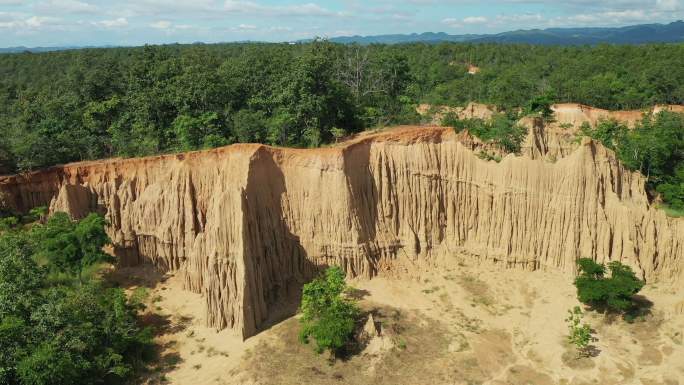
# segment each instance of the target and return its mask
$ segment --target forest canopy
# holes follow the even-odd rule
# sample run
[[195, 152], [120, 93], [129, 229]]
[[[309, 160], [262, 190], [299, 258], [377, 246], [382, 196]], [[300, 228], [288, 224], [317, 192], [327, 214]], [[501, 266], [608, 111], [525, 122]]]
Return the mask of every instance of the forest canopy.
[[[659, 104], [684, 104], [684, 44], [565, 47], [457, 43], [355, 46], [318, 41], [307, 44], [237, 44], [148, 46], [0, 55], [0, 172], [22, 171], [73, 161], [119, 156], [137, 156], [214, 147], [237, 142], [257, 142], [286, 146], [311, 147], [335, 141], [339, 132], [352, 133], [366, 127], [417, 122], [416, 103], [462, 105], [470, 101], [490, 103], [506, 109], [525, 106], [541, 96], [555, 102], [577, 102], [609, 109], [637, 109]], [[468, 64], [476, 64], [481, 70], [474, 76], [467, 72]]]

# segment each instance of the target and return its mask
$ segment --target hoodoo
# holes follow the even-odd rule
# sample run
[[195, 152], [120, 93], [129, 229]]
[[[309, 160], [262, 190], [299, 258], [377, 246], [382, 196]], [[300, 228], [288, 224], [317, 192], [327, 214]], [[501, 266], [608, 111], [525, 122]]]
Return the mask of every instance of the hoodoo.
[[[255, 334], [279, 299], [294, 291], [322, 265], [333, 264], [343, 267], [348, 275], [371, 277], [382, 272], [458, 255], [495, 261], [512, 268], [573, 270], [577, 257], [590, 257], [600, 261], [619, 260], [632, 266], [639, 275], [649, 280], [679, 278], [684, 257], [684, 221], [670, 218], [650, 205], [644, 187], [644, 177], [621, 166], [612, 152], [587, 138], [554, 161], [534, 156], [507, 156], [499, 163], [480, 159], [476, 154], [478, 142], [466, 134], [439, 127], [401, 127], [387, 131], [365, 135], [336, 147], [306, 150], [277, 148], [260, 145], [235, 145], [213, 150], [135, 159], [122, 159], [70, 164], [37, 172], [0, 178], [0, 191], [14, 208], [23, 211], [42, 204], [79, 218], [92, 211], [105, 212], [116, 253], [124, 266], [151, 262], [161, 270], [181, 273], [188, 289], [205, 295], [209, 322], [215, 328], [237, 328], [245, 338]], [[543, 155], [549, 149], [528, 137], [526, 153]]]

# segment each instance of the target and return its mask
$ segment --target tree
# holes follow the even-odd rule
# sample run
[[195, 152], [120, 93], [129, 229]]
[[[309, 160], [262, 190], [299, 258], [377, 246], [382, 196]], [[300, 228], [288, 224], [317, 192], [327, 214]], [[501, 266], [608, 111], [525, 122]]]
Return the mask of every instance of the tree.
[[527, 109], [529, 113], [538, 113], [541, 117], [545, 119], [549, 119], [553, 117], [553, 111], [551, 108], [552, 102], [551, 98], [545, 95], [534, 97], [528, 104]]
[[630, 267], [622, 264], [618, 261], [613, 261], [608, 263], [608, 268], [610, 271], [610, 277], [605, 277], [606, 269], [606, 265], [599, 264], [588, 258], [582, 258], [577, 261], [579, 268], [579, 273], [574, 282], [577, 289], [578, 298], [582, 303], [601, 308], [605, 308], [611, 311], [624, 312], [631, 310], [634, 307], [632, 297], [639, 292], [644, 285], [643, 281], [638, 279]]
[[29, 385], [67, 385], [83, 383], [83, 368], [79, 368], [77, 364], [70, 353], [53, 344], [45, 343], [33, 351], [26, 357], [17, 364], [17, 372], [22, 384]]
[[335, 143], [338, 143], [340, 139], [344, 137], [346, 135], [346, 131], [344, 129], [336, 127], [334, 127], [331, 129], [331, 133], [332, 135], [335, 139]]
[[44, 223], [47, 219], [49, 211], [48, 207], [44, 206], [33, 207], [29, 212], [29, 218], [34, 221], [39, 221], [40, 223]]
[[580, 356], [588, 355], [588, 348], [591, 341], [592, 341], [591, 330], [590, 326], [582, 323], [583, 314], [579, 306], [575, 306], [572, 310], [568, 310], [568, 316], [565, 321], [568, 325], [569, 333], [567, 337], [569, 342], [575, 346]]
[[357, 124], [354, 104], [349, 90], [335, 79], [334, 72], [335, 45], [324, 41], [316, 41], [309, 46], [293, 65], [292, 72], [282, 79], [281, 92], [275, 97], [275, 102], [283, 108], [299, 130], [295, 138], [299, 142], [287, 144], [315, 147], [331, 139], [330, 130], [335, 126], [351, 129], [356, 129]]
[[176, 149], [180, 151], [189, 151], [204, 148], [212, 148], [228, 144], [228, 141], [222, 133], [218, 124], [218, 115], [215, 113], [204, 113], [197, 117], [182, 115], [177, 116], [171, 126], [176, 138]]
[[55, 213], [44, 225], [36, 228], [35, 233], [38, 251], [48, 262], [48, 266], [54, 271], [76, 275], [80, 283], [83, 283], [82, 274], [84, 268], [102, 262], [114, 262], [113, 258], [101, 249], [111, 241], [104, 230], [105, 220], [101, 215], [92, 213], [80, 221], [73, 221], [64, 213]]
[[233, 115], [233, 132], [238, 142], [243, 143], [262, 143], [266, 141], [267, 137], [267, 121], [265, 113], [262, 111], [241, 110]]
[[45, 253], [45, 243], [58, 237], [62, 231], [75, 233], [74, 238], [84, 243], [80, 247], [84, 256], [93, 255], [102, 242], [103, 219], [93, 216], [78, 223], [59, 216], [48, 225], [36, 225], [37, 230], [20, 229], [0, 235], [0, 383], [13, 385], [26, 384], [46, 385], [59, 384], [80, 385], [95, 384], [121, 384], [133, 374], [134, 370], [147, 355], [152, 342], [151, 329], [139, 327], [137, 315], [142, 306], [133, 299], [128, 299], [122, 289], [105, 287], [94, 278], [81, 285], [72, 285], [48, 279], [47, 272], [33, 260], [42, 258], [37, 252]]
[[304, 285], [300, 310], [302, 314], [301, 323], [300, 340], [304, 343], [308, 343], [311, 336], [316, 340], [316, 352], [321, 353], [326, 349], [335, 355], [352, 337], [356, 320], [359, 314], [359, 309], [353, 301], [342, 296], [346, 288], [343, 271], [337, 267], [331, 267], [326, 270], [323, 275]]
[[39, 294], [44, 285], [45, 273], [43, 269], [38, 266], [32, 258], [32, 249], [27, 239], [19, 233], [0, 234], [0, 319], [13, 316], [27, 321], [31, 311], [39, 302]]
[[465, 129], [470, 133], [475, 136], [486, 142], [492, 142], [496, 144], [503, 150], [509, 153], [515, 153], [520, 152], [521, 144], [526, 134], [526, 130], [517, 124], [513, 116], [506, 114], [495, 114], [490, 121], [485, 121], [477, 118], [460, 120], [455, 113], [449, 112], [443, 118], [441, 124], [447, 126], [453, 127], [457, 133]]

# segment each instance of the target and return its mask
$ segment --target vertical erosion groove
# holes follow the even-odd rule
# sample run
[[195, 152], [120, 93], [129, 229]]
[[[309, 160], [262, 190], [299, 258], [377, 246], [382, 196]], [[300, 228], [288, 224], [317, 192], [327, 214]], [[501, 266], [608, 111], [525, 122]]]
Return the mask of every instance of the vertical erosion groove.
[[42, 204], [79, 218], [94, 210], [105, 213], [110, 224], [108, 231], [122, 265], [151, 263], [163, 271], [176, 271], [182, 275], [186, 288], [205, 296], [208, 324], [218, 329], [234, 328], [247, 337], [255, 334], [274, 317], [292, 313], [302, 285], [324, 265], [341, 265], [349, 276], [369, 277], [456, 255], [494, 261], [513, 268], [573, 270], [577, 257], [590, 257], [600, 261], [619, 260], [632, 266], [646, 279], [679, 279], [684, 252], [684, 221], [671, 219], [649, 206], [642, 176], [624, 169], [611, 151], [589, 140], [571, 148], [554, 144], [554, 162], [544, 160], [550, 139], [537, 124], [522, 157], [508, 156], [498, 163], [477, 158], [477, 141], [441, 128], [402, 128], [368, 136], [339, 147], [310, 150], [281, 149], [258, 145], [237, 145], [210, 151], [149, 158], [95, 162], [57, 167], [28, 175], [0, 177], [0, 190], [14, 208], [23, 211]]

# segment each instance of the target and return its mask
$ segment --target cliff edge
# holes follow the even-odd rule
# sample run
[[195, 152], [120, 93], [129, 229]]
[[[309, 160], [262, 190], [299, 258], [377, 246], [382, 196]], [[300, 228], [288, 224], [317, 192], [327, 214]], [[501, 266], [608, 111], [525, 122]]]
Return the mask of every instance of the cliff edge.
[[495, 261], [512, 268], [573, 270], [576, 257], [591, 257], [600, 261], [619, 260], [629, 264], [645, 279], [678, 280], [684, 258], [684, 221], [669, 218], [649, 205], [642, 176], [625, 169], [610, 150], [588, 139], [561, 152], [553, 163], [542, 156], [549, 151], [530, 135], [523, 156], [507, 155], [500, 163], [482, 160], [476, 154], [478, 140], [442, 127], [403, 127], [363, 136], [335, 147], [309, 150], [277, 148], [253, 144], [242, 144], [206, 151], [132, 159], [117, 159], [69, 164], [23, 175], [0, 177], [0, 190], [15, 208], [23, 211], [42, 204], [79, 218], [91, 211], [103, 212], [110, 224], [108, 230], [122, 265], [151, 263], [161, 270], [181, 273], [187, 289], [205, 295], [209, 324], [217, 328], [237, 328], [245, 338], [256, 333], [268, 316], [271, 308], [300, 287], [321, 266], [331, 264], [342, 266], [350, 276], [372, 277], [380, 273], [454, 255]]

